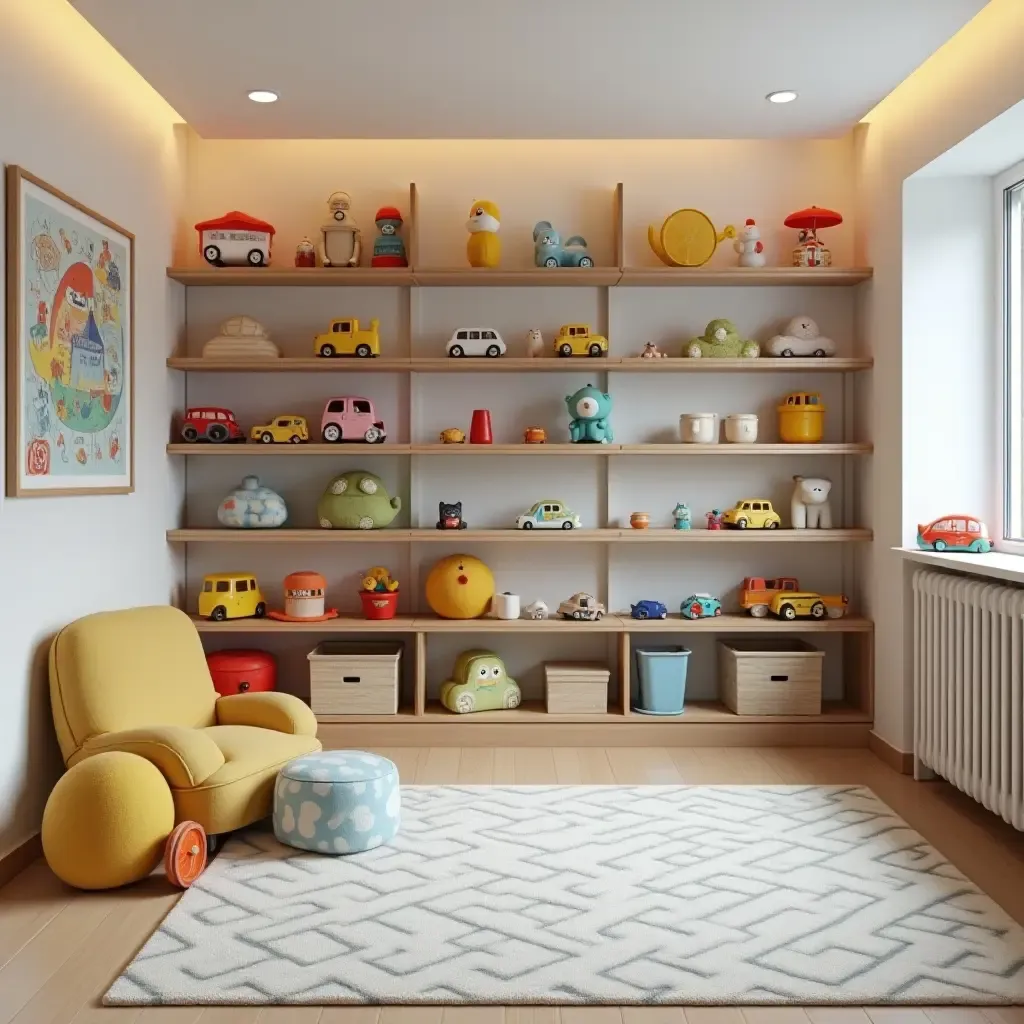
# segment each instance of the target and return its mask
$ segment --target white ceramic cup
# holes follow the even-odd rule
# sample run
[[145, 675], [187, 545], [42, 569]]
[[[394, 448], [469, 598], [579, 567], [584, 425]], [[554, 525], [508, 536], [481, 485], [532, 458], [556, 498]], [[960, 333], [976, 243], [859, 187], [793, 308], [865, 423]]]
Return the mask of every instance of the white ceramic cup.
[[718, 443], [719, 437], [718, 417], [716, 413], [685, 413], [680, 416], [680, 438], [685, 443], [699, 443], [703, 444]]
[[726, 441], [733, 443], [756, 443], [758, 432], [758, 416], [754, 414], [746, 414], [737, 413], [728, 415], [724, 422]]
[[520, 615], [520, 595], [504, 592], [493, 594], [492, 605], [494, 617], [501, 619], [518, 619]]

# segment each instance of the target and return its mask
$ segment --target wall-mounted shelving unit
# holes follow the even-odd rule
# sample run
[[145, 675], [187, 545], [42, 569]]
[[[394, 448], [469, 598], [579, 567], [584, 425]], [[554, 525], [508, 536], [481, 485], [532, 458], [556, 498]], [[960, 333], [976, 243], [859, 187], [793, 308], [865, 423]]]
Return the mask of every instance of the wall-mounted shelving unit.
[[[860, 616], [792, 624], [734, 614], [703, 620], [638, 621], [618, 613], [592, 624], [550, 619], [451, 621], [424, 614], [420, 581], [436, 556], [468, 548], [494, 564], [497, 580], [516, 578], [525, 600], [533, 597], [522, 577], [533, 565], [546, 586], [593, 590], [608, 607], [622, 607], [660, 586], [688, 592], [708, 587], [678, 582], [686, 574], [779, 575], [798, 563], [803, 577], [846, 590], [857, 603], [856, 546], [873, 541], [872, 531], [856, 524], [856, 493], [872, 443], [856, 436], [852, 396], [874, 361], [860, 351], [850, 290], [871, 281], [871, 268], [677, 268], [625, 265], [621, 186], [611, 191], [610, 209], [616, 266], [582, 269], [425, 267], [418, 259], [416, 216], [420, 197], [412, 184], [406, 230], [409, 269], [168, 267], [167, 277], [185, 287], [187, 342], [166, 364], [185, 375], [185, 403], [237, 405], [255, 416], [297, 412], [317, 431], [324, 395], [360, 391], [389, 406], [389, 441], [381, 445], [167, 444], [167, 454], [183, 459], [186, 496], [184, 523], [166, 536], [183, 554], [189, 605], [201, 576], [242, 555], [255, 564], [265, 590], [302, 561], [347, 580], [359, 566], [396, 558], [402, 567], [402, 617], [372, 622], [350, 613], [324, 623], [288, 624], [265, 620], [195, 623], [207, 643], [282, 644], [296, 676], [305, 667], [298, 648], [316, 636], [397, 635], [405, 642], [408, 675], [398, 716], [323, 716], [324, 730], [358, 728], [361, 742], [382, 744], [715, 743], [863, 744], [872, 721], [873, 623]], [[629, 712], [633, 642], [702, 644], [705, 661], [716, 637], [808, 634], [832, 645], [826, 660], [837, 667], [821, 716], [766, 718], [733, 715], [715, 700], [694, 700], [678, 719], [649, 718]], [[460, 638], [500, 646], [511, 633], [518, 637], [513, 652], [559, 644], [610, 661], [614, 684], [607, 715], [547, 715], [529, 693], [516, 711], [455, 717], [431, 701], [443, 662]], [[835, 358], [686, 359], [669, 343], [670, 359], [639, 359], [650, 323], [679, 323], [681, 310], [714, 308], [725, 297], [751, 312], [804, 301], [819, 320], [833, 309], [846, 340]], [[646, 482], [656, 478], [684, 498], [705, 480], [734, 498], [808, 469], [835, 480], [838, 530], [817, 531], [630, 530], [627, 510], [647, 505]], [[514, 354], [516, 330], [551, 322], [584, 321], [612, 340], [605, 358], [448, 359], [438, 354], [453, 327], [487, 318], [493, 308]], [[310, 511], [330, 472], [363, 464], [384, 477], [406, 504], [395, 527], [377, 531], [327, 531], [316, 528]], [[256, 471], [283, 478], [293, 518], [279, 530], [239, 531], [215, 528], [215, 504], [237, 477]], [[735, 392], [738, 412], [757, 404], [764, 414], [763, 441], [753, 445], [672, 443], [679, 412], [710, 406]], [[282, 358], [255, 360], [205, 359], [198, 352], [221, 318], [250, 310], [261, 321], [271, 317]], [[505, 420], [519, 416], [519, 429], [549, 415], [547, 445], [523, 445], [497, 428], [493, 446], [437, 444], [438, 426], [454, 425], [467, 409], [503, 402]], [[562, 444], [565, 392], [590, 381], [615, 395], [616, 444]], [[821, 445], [789, 445], [773, 441], [774, 396], [804, 388], [827, 392], [832, 428]], [[324, 316], [375, 316], [382, 306], [382, 357], [322, 359], [312, 355], [312, 338]], [[499, 528], [515, 513], [562, 486], [590, 505], [584, 529], [554, 533]], [[457, 533], [433, 529], [437, 498], [465, 499], [471, 528]], [[710, 316], [694, 314], [676, 336], [698, 333]], [[329, 598], [354, 613], [355, 593], [341, 601], [329, 582]], [[703, 525], [702, 505], [692, 504], [695, 528]], [[773, 491], [777, 509], [787, 518], [788, 502]], [[305, 681], [291, 677], [286, 687], [302, 693]]]

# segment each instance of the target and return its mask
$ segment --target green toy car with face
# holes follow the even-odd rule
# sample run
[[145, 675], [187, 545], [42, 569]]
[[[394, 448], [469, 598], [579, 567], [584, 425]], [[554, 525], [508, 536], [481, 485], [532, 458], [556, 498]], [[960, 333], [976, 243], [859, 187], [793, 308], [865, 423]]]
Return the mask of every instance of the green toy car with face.
[[520, 705], [521, 693], [518, 684], [508, 676], [503, 662], [494, 652], [478, 649], [461, 652], [457, 659], [453, 672], [453, 678], [444, 682], [441, 688], [441, 702], [449, 710], [459, 714], [490, 710], [512, 709]]

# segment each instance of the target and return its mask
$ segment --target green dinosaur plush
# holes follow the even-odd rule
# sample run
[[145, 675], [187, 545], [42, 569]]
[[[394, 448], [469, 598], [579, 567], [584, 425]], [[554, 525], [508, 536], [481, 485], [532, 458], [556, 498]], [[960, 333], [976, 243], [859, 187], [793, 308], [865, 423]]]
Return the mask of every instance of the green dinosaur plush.
[[390, 498], [381, 478], [364, 470], [353, 470], [335, 477], [324, 492], [317, 504], [317, 514], [319, 525], [326, 529], [376, 529], [388, 526], [402, 507], [400, 497]]
[[760, 356], [760, 346], [756, 341], [743, 339], [732, 322], [727, 319], [715, 319], [708, 323], [703, 335], [692, 338], [684, 345], [684, 355], [693, 358], [709, 357], [730, 358], [755, 358]]
[[503, 661], [492, 651], [473, 649], [462, 652], [457, 658], [453, 672], [453, 678], [442, 683], [440, 695], [441, 702], [448, 710], [458, 713], [516, 708], [521, 702], [521, 693], [517, 682], [508, 676]]

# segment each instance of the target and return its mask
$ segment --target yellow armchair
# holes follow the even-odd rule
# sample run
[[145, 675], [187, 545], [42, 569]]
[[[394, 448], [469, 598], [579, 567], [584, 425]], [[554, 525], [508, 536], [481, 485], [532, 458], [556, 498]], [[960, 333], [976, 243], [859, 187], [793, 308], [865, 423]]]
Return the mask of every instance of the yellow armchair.
[[174, 608], [159, 606], [93, 614], [69, 624], [53, 640], [49, 654], [50, 695], [56, 733], [68, 769], [97, 755], [115, 752], [140, 756], [158, 769], [173, 799], [175, 821], [194, 820], [211, 835], [236, 830], [271, 813], [274, 783], [279, 767], [296, 757], [320, 749], [313, 712], [300, 699], [280, 692], [259, 692], [220, 697], [214, 689], [199, 636], [187, 615]]

